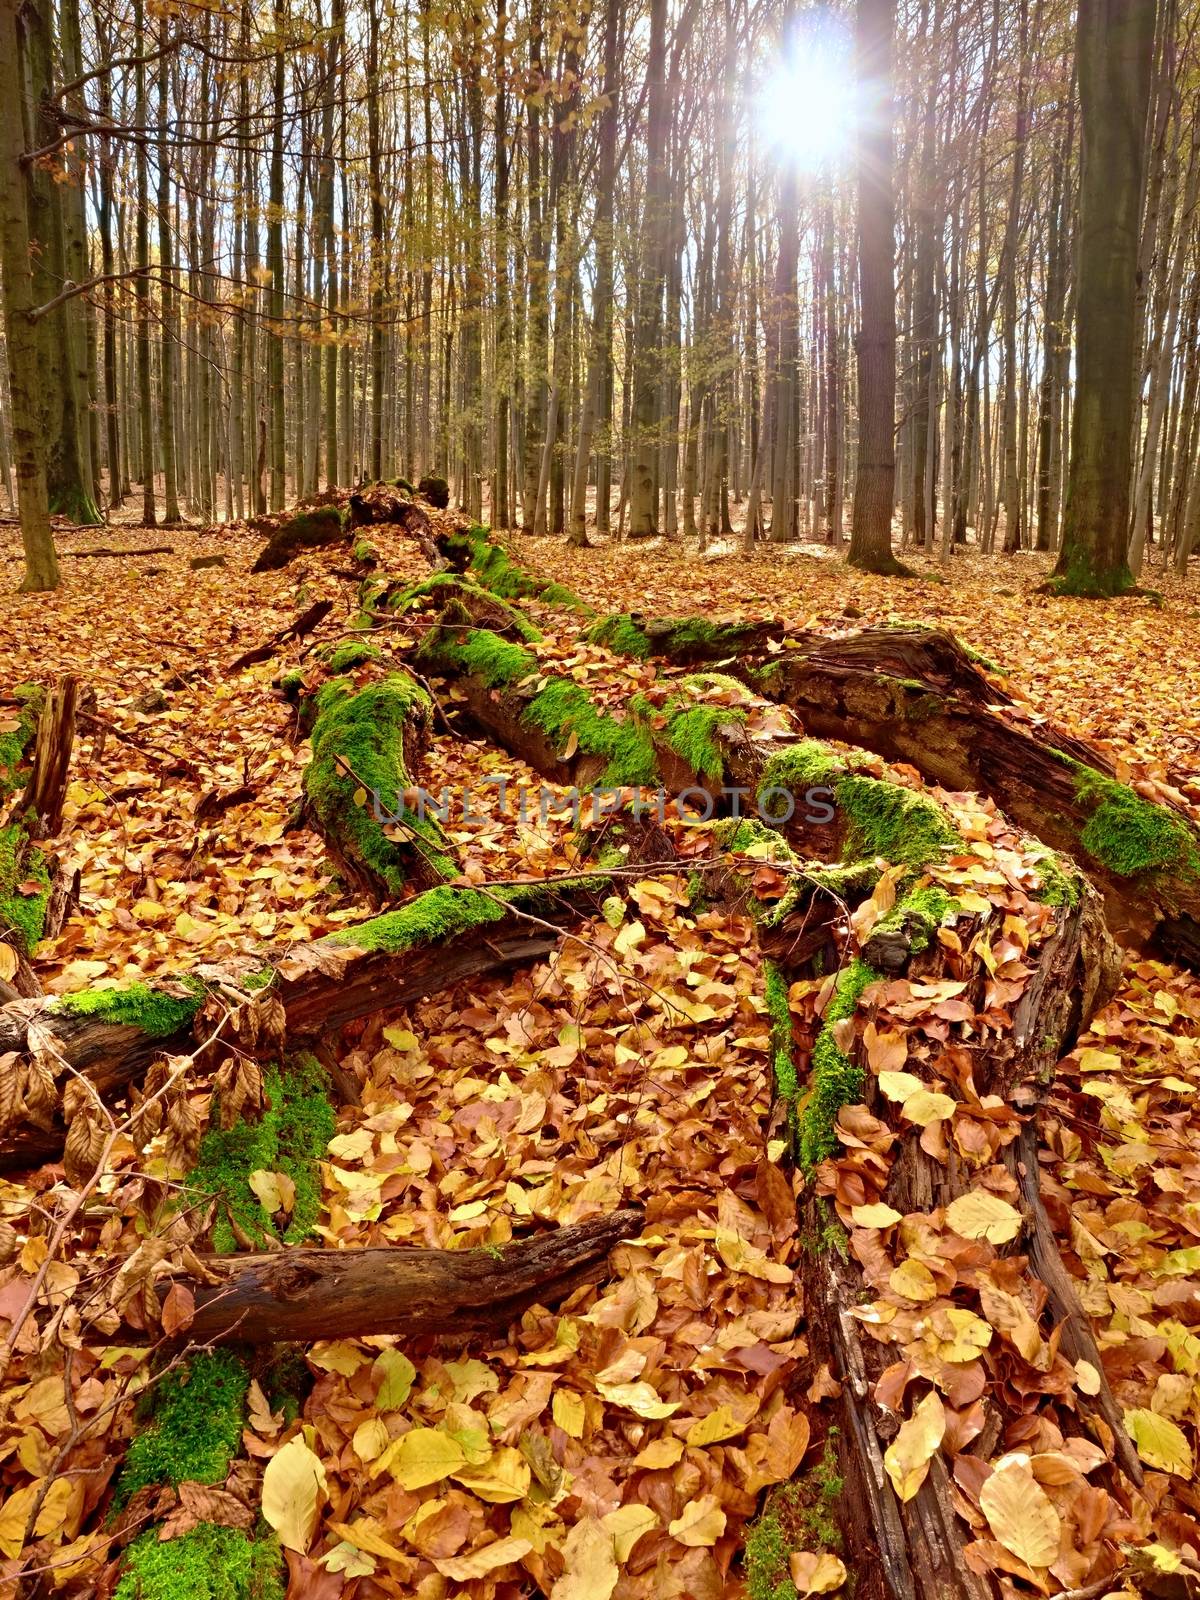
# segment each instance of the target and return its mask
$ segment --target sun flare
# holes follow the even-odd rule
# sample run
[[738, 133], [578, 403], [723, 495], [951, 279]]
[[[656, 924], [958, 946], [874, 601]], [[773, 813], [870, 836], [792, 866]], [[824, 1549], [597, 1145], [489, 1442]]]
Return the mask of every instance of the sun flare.
[[782, 60], [765, 76], [760, 93], [759, 124], [767, 141], [780, 158], [793, 162], [800, 170], [812, 172], [841, 163], [849, 153], [852, 144], [855, 107], [855, 89], [849, 37], [845, 32], [829, 24], [800, 30], [789, 42]]

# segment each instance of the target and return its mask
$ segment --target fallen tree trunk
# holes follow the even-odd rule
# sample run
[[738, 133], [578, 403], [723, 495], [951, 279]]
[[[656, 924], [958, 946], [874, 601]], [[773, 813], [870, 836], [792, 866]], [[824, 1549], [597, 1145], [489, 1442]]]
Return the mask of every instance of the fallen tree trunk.
[[205, 1267], [218, 1282], [187, 1281], [197, 1309], [186, 1338], [206, 1344], [227, 1339], [253, 1344], [384, 1334], [454, 1336], [504, 1332], [532, 1303], [557, 1304], [581, 1286], [602, 1278], [608, 1253], [623, 1236], [641, 1230], [641, 1211], [627, 1209], [491, 1250], [408, 1249], [401, 1247], [344, 1250], [295, 1248], [275, 1253], [206, 1258]]
[[1153, 941], [1175, 960], [1200, 968], [1200, 835], [1181, 806], [1145, 797], [1117, 779], [1111, 761], [1091, 744], [1033, 719], [973, 660], [958, 640], [939, 629], [877, 628], [839, 638], [791, 633], [783, 650], [772, 653], [768, 641], [745, 639], [751, 625], [710, 623], [704, 619], [642, 619], [618, 615], [595, 624], [589, 634], [628, 655], [656, 656], [682, 666], [700, 659], [730, 661], [730, 670], [794, 711], [806, 730], [818, 738], [839, 740], [913, 766], [926, 781], [954, 791], [973, 791], [990, 797], [1012, 820], [1083, 867], [1102, 891], [1114, 935], [1133, 945]]
[[[558, 927], [576, 918], [592, 898], [592, 886], [581, 881], [575, 887], [530, 885], [490, 892], [440, 887], [392, 912], [309, 945], [294, 946], [265, 967], [248, 961], [219, 969], [203, 969], [181, 981], [86, 992], [58, 999], [21, 1000], [0, 1008], [0, 1060], [6, 1072], [27, 1079], [34, 1059], [57, 1081], [59, 1091], [73, 1073], [83, 1074], [107, 1100], [141, 1074], [157, 1056], [194, 1046], [195, 1035], [219, 1037], [234, 1022], [238, 1005], [268, 990], [282, 1003], [288, 1037], [301, 1041], [386, 1007], [399, 1007], [460, 982], [541, 958], [557, 947]], [[39, 1100], [39, 1122], [30, 1120], [18, 1091], [0, 1138], [0, 1171], [26, 1167], [60, 1154], [65, 1136], [56, 1105]]]

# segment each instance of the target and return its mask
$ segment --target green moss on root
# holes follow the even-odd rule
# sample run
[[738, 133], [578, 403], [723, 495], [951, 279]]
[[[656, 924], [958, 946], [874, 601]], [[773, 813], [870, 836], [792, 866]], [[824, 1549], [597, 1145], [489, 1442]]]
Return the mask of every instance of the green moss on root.
[[570, 893], [573, 889], [602, 888], [604, 879], [582, 877], [577, 880], [560, 881], [549, 888], [533, 884], [498, 887], [487, 892], [440, 885], [416, 897], [400, 908], [327, 937], [325, 944], [391, 954], [450, 939], [483, 925], [503, 920], [510, 907], [535, 911], [548, 907], [555, 894]]
[[740, 705], [706, 703], [704, 696], [713, 691], [728, 693], [731, 689], [744, 696], [744, 685], [719, 673], [691, 675], [682, 681], [679, 692], [668, 701], [664, 709], [667, 718], [666, 739], [670, 748], [698, 777], [717, 782], [722, 778], [725, 766], [724, 748], [720, 735], [721, 729], [746, 722], [746, 709]]
[[117, 1485], [117, 1505], [122, 1505], [143, 1486], [191, 1481], [207, 1484], [223, 1483], [240, 1441], [249, 1375], [243, 1361], [227, 1350], [197, 1352], [182, 1368], [170, 1372], [148, 1392], [147, 1400], [153, 1416], [131, 1441]]
[[950, 915], [959, 909], [957, 901], [941, 886], [926, 883], [917, 886], [897, 901], [875, 926], [871, 936], [896, 932], [905, 933], [909, 949], [914, 954], [926, 950], [935, 938], [938, 930]]
[[408, 612], [428, 598], [438, 601], [444, 598], [460, 597], [468, 601], [473, 598], [493, 610], [502, 609], [507, 612], [509, 629], [516, 639], [524, 643], [537, 643], [543, 638], [542, 632], [516, 607], [506, 605], [498, 596], [456, 573], [446, 572], [434, 574], [428, 578], [397, 593], [388, 603], [389, 609], [401, 614]]
[[793, 1115], [798, 1086], [794, 1056], [792, 1022], [789, 998], [789, 986], [783, 973], [774, 961], [767, 960], [764, 965], [764, 987], [770, 1026], [771, 1059], [775, 1094], [786, 1101]]
[[182, 985], [193, 992], [184, 996], [170, 995], [139, 981], [119, 988], [86, 990], [60, 997], [54, 1004], [61, 1013], [92, 1017], [111, 1023], [133, 1026], [152, 1037], [167, 1037], [183, 1031], [190, 1025], [200, 1006], [204, 992], [204, 985], [197, 980], [185, 979]]
[[547, 683], [525, 709], [522, 720], [540, 729], [558, 750], [564, 750], [574, 735], [578, 753], [603, 759], [606, 763], [600, 781], [617, 786], [650, 785], [657, 781], [657, 765], [650, 725], [632, 708], [629, 716], [621, 720], [598, 710], [585, 688], [571, 680], [556, 678]]
[[381, 658], [381, 652], [377, 646], [366, 640], [349, 639], [343, 641], [334, 647], [328, 656], [327, 665], [331, 674], [340, 675], [360, 666]]
[[538, 672], [537, 658], [520, 644], [507, 640], [487, 629], [472, 629], [460, 634], [457, 630], [440, 630], [432, 634], [422, 645], [417, 655], [418, 664], [437, 672], [454, 671], [477, 676], [490, 688], [505, 688]]
[[650, 641], [644, 630], [634, 622], [631, 614], [615, 614], [601, 618], [586, 630], [584, 636], [587, 641], [604, 647], [616, 654], [646, 660], [651, 654]]
[[[283, 1071], [270, 1067], [263, 1076], [267, 1107], [257, 1122], [239, 1121], [227, 1131], [214, 1123], [201, 1141], [197, 1162], [186, 1183], [192, 1192], [220, 1199], [213, 1231], [213, 1247], [221, 1254], [233, 1253], [239, 1243], [230, 1220], [231, 1214], [242, 1233], [259, 1244], [270, 1238], [293, 1244], [307, 1238], [320, 1211], [321, 1193], [318, 1163], [334, 1133], [337, 1121], [328, 1097], [327, 1077], [313, 1056], [292, 1057]], [[249, 1185], [250, 1173], [261, 1170], [283, 1172], [296, 1185], [294, 1206], [288, 1224], [281, 1231]]]
[[156, 1529], [152, 1528], [140, 1535], [129, 1547], [113, 1600], [284, 1600], [281, 1553], [278, 1541], [268, 1530], [256, 1539], [239, 1530], [203, 1522], [182, 1536], [161, 1542]]
[[866, 989], [879, 980], [879, 974], [861, 959], [856, 959], [838, 975], [833, 994], [823, 1015], [822, 1026], [812, 1053], [809, 1086], [800, 1119], [799, 1156], [801, 1166], [809, 1172], [834, 1152], [836, 1145], [835, 1125], [842, 1106], [858, 1102], [865, 1086], [863, 1069], [846, 1054], [837, 1042], [834, 1025], [853, 1016]]
[[[43, 935], [50, 894], [50, 876], [47, 860], [42, 851], [30, 844], [24, 831], [17, 823], [0, 829], [0, 928], [8, 928], [16, 933], [26, 954], [32, 954]], [[21, 892], [21, 885], [37, 885], [33, 892]]]
[[1106, 777], [1087, 766], [1064, 758], [1074, 774], [1077, 801], [1092, 811], [1079, 837], [1086, 852], [1116, 876], [1129, 877], [1146, 872], [1170, 872], [1194, 877], [1200, 870], [1200, 856], [1195, 835], [1184, 820], [1168, 808], [1148, 802], [1128, 786]]
[[[27, 774], [24, 768], [24, 758], [33, 738], [44, 697], [44, 691], [37, 685], [21, 684], [13, 692], [13, 697], [21, 703], [16, 715], [16, 726], [8, 731], [0, 734], [0, 800], [24, 786]], [[7, 707], [4, 713], [6, 720], [13, 720], [11, 711]]]
[[[463, 556], [483, 587], [503, 599], [532, 598], [551, 605], [564, 606], [590, 615], [593, 609], [572, 591], [557, 583], [546, 583], [526, 572], [514, 561], [504, 547], [492, 541], [486, 528], [476, 525], [455, 540], [454, 553]], [[447, 554], [451, 553], [449, 546], [452, 541], [447, 541]]]
[[[431, 705], [427, 692], [407, 675], [394, 674], [357, 692], [346, 677], [332, 678], [318, 690], [312, 738], [312, 759], [304, 777], [304, 790], [323, 829], [336, 840], [343, 851], [356, 855], [390, 896], [402, 894], [410, 871], [412, 852], [419, 851], [425, 874], [449, 878], [457, 870], [441, 828], [432, 816], [419, 816], [404, 805], [403, 796], [411, 781], [404, 764], [404, 740], [410, 724], [427, 724]], [[382, 811], [391, 816], [399, 812], [405, 826], [405, 843], [396, 843], [384, 833], [384, 824], [375, 817], [374, 795]], [[354, 803], [360, 788], [367, 790], [363, 804]]]
[[1071, 863], [1055, 853], [1049, 853], [1034, 861], [1041, 881], [1037, 897], [1044, 903], [1053, 907], [1067, 906], [1074, 907], [1079, 904], [1082, 896], [1082, 882], [1078, 872]]

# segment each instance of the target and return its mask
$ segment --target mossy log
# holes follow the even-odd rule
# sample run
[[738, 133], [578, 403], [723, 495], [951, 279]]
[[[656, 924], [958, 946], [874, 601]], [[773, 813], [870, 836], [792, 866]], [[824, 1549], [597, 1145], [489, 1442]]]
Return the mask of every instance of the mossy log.
[[395, 526], [412, 538], [430, 564], [436, 567], [442, 565], [442, 559], [428, 514], [409, 494], [397, 485], [376, 482], [349, 496], [349, 528], [355, 530], [370, 527]]
[[[269, 965], [248, 961], [204, 969], [179, 981], [90, 990], [57, 999], [22, 1000], [0, 1007], [0, 1059], [11, 1051], [18, 1059], [38, 1052], [54, 1074], [83, 1073], [106, 1099], [140, 1076], [157, 1056], [194, 1047], [193, 1026], [209, 994], [235, 1009], [239, 999], [270, 990], [283, 1004], [289, 1041], [302, 1041], [381, 1009], [402, 1006], [461, 982], [545, 957], [558, 945], [558, 928], [576, 920], [598, 891], [589, 880], [573, 885], [529, 885], [491, 891], [438, 887], [395, 910], [316, 942], [292, 947]], [[0, 1170], [27, 1167], [60, 1154], [66, 1132], [56, 1117], [42, 1127], [27, 1120], [0, 1135]], [[206, 1021], [201, 1027], [205, 1037], [216, 1029]]]
[[622, 1237], [641, 1230], [641, 1212], [627, 1209], [494, 1249], [446, 1250], [391, 1247], [355, 1250], [299, 1249], [255, 1255], [206, 1258], [205, 1265], [218, 1282], [189, 1281], [197, 1311], [186, 1337], [206, 1344], [227, 1339], [256, 1344], [381, 1334], [462, 1336], [503, 1332], [533, 1303], [554, 1304], [603, 1275], [608, 1253]]
[[620, 615], [603, 619], [588, 632], [616, 651], [642, 659], [656, 656], [682, 665], [704, 645], [762, 694], [786, 704], [817, 739], [836, 739], [913, 766], [930, 784], [987, 795], [1017, 824], [1082, 866], [1103, 893], [1110, 927], [1117, 937], [1134, 946], [1153, 942], [1170, 957], [1200, 969], [1200, 835], [1182, 808], [1146, 798], [1119, 780], [1106, 755], [1079, 738], [1032, 721], [1011, 696], [958, 641], [942, 629], [877, 628], [835, 639], [809, 633], [787, 634], [782, 650], [766, 648], [776, 633], [757, 641], [752, 625], [712, 623], [703, 618], [643, 620]]
[[283, 518], [270, 520], [269, 526], [264, 518], [256, 525], [269, 531], [269, 539], [250, 570], [255, 573], [282, 569], [306, 550], [321, 548], [344, 542], [348, 536], [346, 513], [337, 504], [328, 503], [301, 509]]
[[[400, 898], [409, 883], [432, 885], [452, 877], [457, 869], [451, 846], [439, 823], [415, 799], [418, 768], [431, 729], [433, 706], [428, 692], [406, 673], [395, 673], [359, 689], [344, 675], [327, 680], [318, 690], [313, 705], [312, 758], [304, 776], [305, 808], [346, 880], [377, 903]], [[362, 664], [379, 653], [365, 642], [351, 641], [336, 650], [331, 660], [341, 666]]]

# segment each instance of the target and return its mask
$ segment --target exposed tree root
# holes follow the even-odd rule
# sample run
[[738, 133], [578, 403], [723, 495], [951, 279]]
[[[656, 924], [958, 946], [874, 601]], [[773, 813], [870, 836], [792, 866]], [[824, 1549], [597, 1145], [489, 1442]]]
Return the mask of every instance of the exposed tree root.
[[187, 1337], [204, 1343], [229, 1339], [252, 1344], [383, 1334], [452, 1336], [503, 1332], [530, 1304], [557, 1304], [582, 1285], [602, 1277], [608, 1253], [621, 1237], [641, 1229], [641, 1212], [627, 1209], [491, 1250], [453, 1250], [390, 1248], [352, 1250], [300, 1249], [264, 1254], [206, 1258], [205, 1266], [217, 1281], [190, 1282], [197, 1310]]

